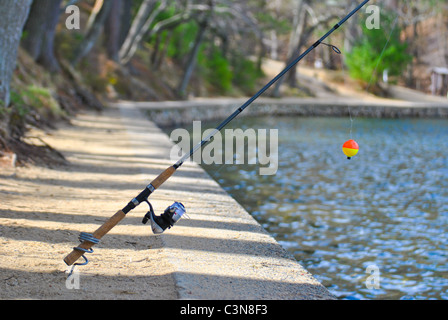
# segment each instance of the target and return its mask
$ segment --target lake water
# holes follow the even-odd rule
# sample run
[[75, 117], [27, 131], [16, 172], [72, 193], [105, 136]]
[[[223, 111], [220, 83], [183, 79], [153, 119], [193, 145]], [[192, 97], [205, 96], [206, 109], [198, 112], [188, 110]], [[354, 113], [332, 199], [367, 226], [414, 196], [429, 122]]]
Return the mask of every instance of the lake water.
[[[340, 299], [448, 299], [448, 120], [354, 119], [352, 136], [360, 145], [359, 154], [350, 161], [342, 154], [342, 144], [350, 138], [350, 120], [346, 118], [259, 117], [235, 119], [228, 128], [278, 129], [278, 172], [273, 176], [260, 176], [258, 165], [207, 165], [203, 166], [215, 180], [262, 224], [266, 230], [327, 288]], [[202, 128], [213, 128], [217, 123], [203, 124]]]

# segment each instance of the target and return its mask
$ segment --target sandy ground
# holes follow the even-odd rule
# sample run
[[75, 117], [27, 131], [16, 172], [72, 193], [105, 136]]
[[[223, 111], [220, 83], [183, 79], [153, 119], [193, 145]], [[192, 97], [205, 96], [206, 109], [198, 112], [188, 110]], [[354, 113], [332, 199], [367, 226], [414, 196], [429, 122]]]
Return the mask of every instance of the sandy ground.
[[144, 184], [141, 169], [135, 162], [125, 129], [114, 126], [116, 119], [111, 119], [107, 115], [85, 114], [73, 120], [73, 126], [65, 125], [50, 135], [41, 135], [44, 140], [65, 155], [69, 161], [69, 165], [50, 168], [30, 166], [0, 170], [0, 299], [177, 299], [176, 286], [172, 275], [173, 269], [163, 254], [161, 239], [150, 235], [150, 230], [140, 225], [141, 216], [128, 218], [101, 241], [101, 248], [88, 255], [90, 262], [87, 266], [79, 267], [79, 284], [73, 279], [67, 283], [67, 267], [62, 260], [77, 243], [78, 232], [93, 232], [101, 223], [126, 204]]

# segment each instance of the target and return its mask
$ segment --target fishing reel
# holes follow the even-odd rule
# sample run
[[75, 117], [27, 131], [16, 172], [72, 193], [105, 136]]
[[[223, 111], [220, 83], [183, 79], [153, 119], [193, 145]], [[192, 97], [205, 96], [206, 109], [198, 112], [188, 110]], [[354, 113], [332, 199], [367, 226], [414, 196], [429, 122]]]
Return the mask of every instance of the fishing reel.
[[143, 224], [146, 224], [149, 220], [151, 223], [151, 228], [154, 234], [160, 234], [164, 232], [167, 228], [169, 229], [174, 226], [174, 225], [183, 215], [187, 216], [185, 208], [183, 204], [179, 202], [176, 202], [171, 205], [159, 216], [155, 215], [152, 205], [149, 201], [145, 200], [149, 206], [149, 211], [145, 215], [142, 221]]

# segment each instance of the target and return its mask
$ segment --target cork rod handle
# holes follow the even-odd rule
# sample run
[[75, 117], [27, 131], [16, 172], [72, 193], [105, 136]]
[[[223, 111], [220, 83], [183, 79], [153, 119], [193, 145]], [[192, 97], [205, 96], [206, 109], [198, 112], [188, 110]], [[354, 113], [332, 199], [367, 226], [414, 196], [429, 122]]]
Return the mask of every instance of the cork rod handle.
[[172, 166], [168, 168], [163, 172], [155, 179], [151, 182], [151, 185], [155, 188], [153, 189], [158, 189], [161, 185], [173, 175], [176, 170], [173, 166]]

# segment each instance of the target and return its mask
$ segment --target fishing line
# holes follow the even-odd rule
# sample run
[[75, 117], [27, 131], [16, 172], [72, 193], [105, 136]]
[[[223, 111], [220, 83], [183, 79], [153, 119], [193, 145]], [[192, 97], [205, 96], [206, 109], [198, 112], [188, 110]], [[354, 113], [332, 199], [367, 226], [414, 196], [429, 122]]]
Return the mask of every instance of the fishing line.
[[[389, 34], [385, 44], [380, 54], [379, 58], [373, 71], [370, 77], [369, 82], [365, 90], [365, 93], [368, 93], [371, 86], [372, 86], [374, 75], [378, 69], [379, 65], [382, 60], [386, 50], [389, 45], [393, 33], [396, 29], [397, 24], [398, 20], [398, 16], [397, 14], [393, 23], [392, 28]], [[350, 128], [349, 133], [350, 139], [353, 139], [353, 128], [354, 118], [353, 120], [350, 104], [347, 104], [348, 111], [350, 120]], [[346, 85], [346, 72], [345, 65], [341, 56], [342, 73], [343, 73], [344, 84]]]
[[[353, 120], [350, 104], [347, 104], [347, 108], [349, 116], [350, 121], [349, 134], [350, 139], [353, 139], [353, 128], [354, 118]], [[344, 82], [344, 86], [347, 87], [347, 82], [346, 77], [347, 79], [347, 74], [345, 66], [344, 60], [341, 55], [341, 59], [342, 77]]]
[[373, 81], [373, 76], [376, 72], [382, 59], [391, 39], [393, 32], [395, 31], [398, 20], [398, 15], [397, 15], [394, 21], [393, 26], [389, 34], [388, 38], [384, 47], [383, 48], [381, 53], [374, 70], [372, 73], [369, 83], [366, 89], [366, 92], [368, 92]]
[[[339, 55], [340, 55], [340, 60], [342, 71], [342, 77], [344, 82], [344, 86], [346, 86], [346, 74], [344, 62], [343, 55], [340, 49], [337, 47], [333, 45], [325, 43], [321, 43], [329, 47], [336, 53]], [[354, 120], [352, 116], [351, 109], [349, 104], [347, 104], [348, 112], [350, 120], [350, 124], [349, 133], [350, 139], [352, 139], [353, 125]], [[332, 60], [334, 59], [332, 58], [331, 58]]]

